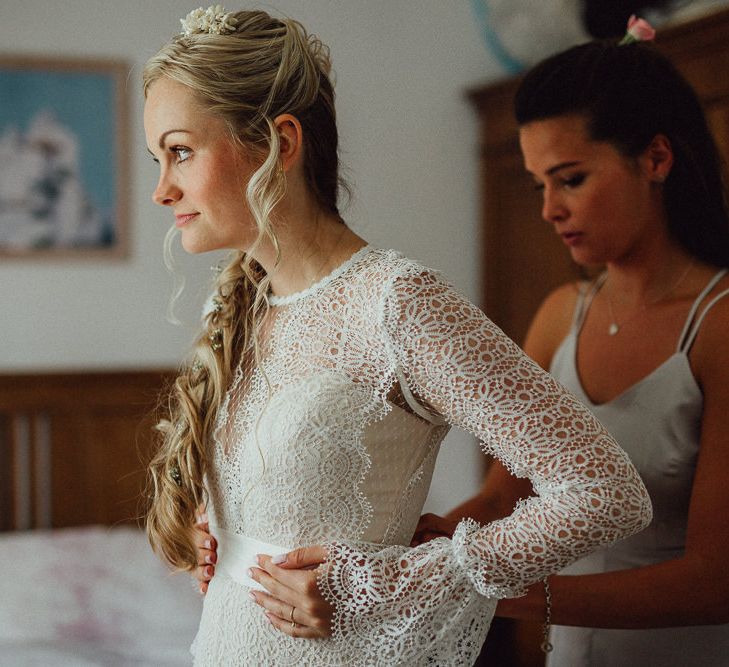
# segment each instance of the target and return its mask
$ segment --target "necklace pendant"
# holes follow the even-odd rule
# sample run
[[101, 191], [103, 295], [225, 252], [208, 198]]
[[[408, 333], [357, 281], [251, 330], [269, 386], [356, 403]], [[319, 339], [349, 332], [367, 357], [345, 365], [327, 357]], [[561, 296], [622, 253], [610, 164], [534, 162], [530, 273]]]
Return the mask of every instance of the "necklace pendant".
[[619, 329], [619, 325], [615, 322], [611, 322], [610, 326], [609, 324], [608, 332], [610, 336], [614, 336], [618, 333]]

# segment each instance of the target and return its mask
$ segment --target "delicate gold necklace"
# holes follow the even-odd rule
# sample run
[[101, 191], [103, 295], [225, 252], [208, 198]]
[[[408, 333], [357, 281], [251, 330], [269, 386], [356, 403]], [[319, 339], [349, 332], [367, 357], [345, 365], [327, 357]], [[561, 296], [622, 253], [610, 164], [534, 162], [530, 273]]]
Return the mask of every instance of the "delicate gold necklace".
[[611, 336], [615, 336], [623, 326], [634, 319], [643, 312], [650, 306], [654, 305], [664, 299], [677, 289], [687, 276], [693, 266], [693, 260], [691, 260], [676, 282], [671, 285], [668, 289], [662, 292], [656, 297], [645, 303], [632, 315], [622, 322], [618, 323], [615, 317], [611, 298], [608, 289], [605, 294], [607, 300], [610, 322], [607, 333]]

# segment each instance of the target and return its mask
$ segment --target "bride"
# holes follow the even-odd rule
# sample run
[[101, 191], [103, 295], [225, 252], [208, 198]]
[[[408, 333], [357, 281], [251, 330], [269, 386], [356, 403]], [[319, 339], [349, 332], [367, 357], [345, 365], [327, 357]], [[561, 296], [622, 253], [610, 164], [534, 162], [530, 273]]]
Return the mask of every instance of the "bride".
[[[273, 18], [261, 11], [226, 13], [218, 6], [188, 14], [181, 32], [148, 61], [144, 73], [147, 146], [161, 169], [153, 200], [170, 209], [187, 253], [229, 248], [234, 254], [219, 276], [206, 325], [171, 391], [168, 417], [160, 423], [161, 441], [150, 467], [151, 500], [146, 527], [155, 550], [175, 568], [194, 570], [198, 567], [196, 509], [207, 506], [212, 536], [203, 553], [214, 567], [193, 652], [196, 664], [469, 665], [478, 653], [499, 598], [518, 596], [529, 586], [594, 549], [640, 530], [652, 516], [646, 491], [628, 458], [587, 410], [537, 366], [485, 316], [436, 273], [394, 251], [373, 248], [346, 226], [338, 210], [337, 134], [328, 50], [294, 20]], [[508, 518], [483, 526], [464, 520], [453, 536], [408, 549], [427, 492], [438, 448], [451, 424], [469, 430], [517, 476], [528, 477], [539, 495], [520, 504]], [[325, 543], [327, 562], [315, 572], [278, 568], [289, 549]], [[329, 609], [329, 623], [316, 622], [315, 605]]]

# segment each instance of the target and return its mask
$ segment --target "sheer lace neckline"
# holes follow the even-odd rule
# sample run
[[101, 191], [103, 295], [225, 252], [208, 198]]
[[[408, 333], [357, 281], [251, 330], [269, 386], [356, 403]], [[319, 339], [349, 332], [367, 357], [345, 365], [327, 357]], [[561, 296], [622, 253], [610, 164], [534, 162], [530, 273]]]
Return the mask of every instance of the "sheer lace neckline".
[[274, 306], [278, 306], [289, 305], [305, 298], [318, 291], [340, 276], [356, 262], [372, 250], [372, 246], [367, 244], [352, 255], [345, 261], [328, 274], [304, 290], [284, 296], [277, 296], [270, 292], [267, 296], [269, 305]]

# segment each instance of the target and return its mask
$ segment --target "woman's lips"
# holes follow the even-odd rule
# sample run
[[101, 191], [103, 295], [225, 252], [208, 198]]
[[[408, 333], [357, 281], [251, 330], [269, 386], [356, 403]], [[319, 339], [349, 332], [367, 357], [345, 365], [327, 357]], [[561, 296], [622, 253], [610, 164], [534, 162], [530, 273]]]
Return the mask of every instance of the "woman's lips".
[[198, 213], [193, 213], [189, 214], [175, 215], [176, 223], [175, 223], [178, 228], [183, 226], [198, 215]]
[[563, 241], [566, 245], [571, 246], [577, 245], [580, 241], [583, 235], [581, 232], [565, 232], [560, 235]]

